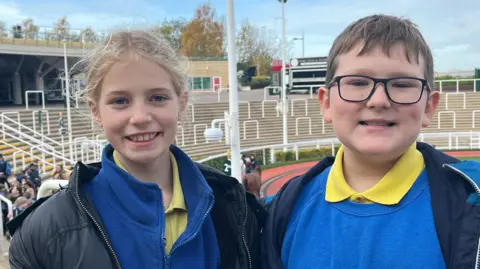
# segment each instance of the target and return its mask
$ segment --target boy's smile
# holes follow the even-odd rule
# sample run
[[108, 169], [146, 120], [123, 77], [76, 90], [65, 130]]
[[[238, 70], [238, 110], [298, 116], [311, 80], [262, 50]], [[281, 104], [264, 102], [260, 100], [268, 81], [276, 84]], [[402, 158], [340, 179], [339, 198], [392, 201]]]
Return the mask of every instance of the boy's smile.
[[[395, 159], [402, 155], [417, 138], [422, 127], [427, 127], [438, 104], [439, 96], [438, 92], [431, 92], [425, 87], [419, 101], [413, 104], [396, 104], [390, 100], [384, 83], [376, 83], [374, 93], [366, 100], [362, 102], [350, 102], [341, 97], [338, 84], [334, 84], [330, 89], [323, 89], [319, 95], [325, 121], [333, 124], [336, 135], [345, 147], [345, 154], [350, 154], [377, 159], [383, 161]], [[412, 77], [424, 79], [424, 61], [423, 56], [419, 55], [418, 62], [411, 57], [410, 63], [405, 54], [405, 50], [402, 44], [393, 45], [389, 52], [390, 56], [386, 55], [380, 47], [373, 49], [369, 52], [361, 55], [357, 53], [363, 48], [360, 43], [349, 52], [341, 55], [337, 59], [337, 69], [334, 76], [360, 75], [376, 78]], [[363, 84], [351, 84], [357, 87]], [[355, 81], [351, 83], [359, 83]]]

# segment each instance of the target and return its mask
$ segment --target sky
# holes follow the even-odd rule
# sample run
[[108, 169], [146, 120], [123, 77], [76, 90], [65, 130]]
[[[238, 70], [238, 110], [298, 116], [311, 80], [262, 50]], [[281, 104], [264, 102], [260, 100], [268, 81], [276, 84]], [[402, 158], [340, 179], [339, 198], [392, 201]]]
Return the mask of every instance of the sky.
[[[434, 55], [436, 72], [465, 71], [480, 67], [480, 0], [288, 0], [285, 5], [286, 27], [286, 35], [288, 40], [305, 35], [305, 56], [326, 56], [334, 39], [348, 24], [361, 17], [380, 13], [401, 16], [410, 19], [417, 24], [432, 49]], [[89, 25], [98, 30], [106, 30], [119, 27], [127, 27], [132, 25], [157, 23], [164, 20], [182, 17], [186, 19], [193, 17], [195, 8], [209, 1], [219, 16], [226, 16], [226, 0], [61, 0], [0, 0], [0, 19], [9, 25], [21, 22], [24, 18], [31, 17], [37, 25], [50, 27], [62, 16], [67, 16], [72, 28], [82, 29]], [[235, 0], [235, 20], [237, 25], [246, 19], [255, 24], [263, 26], [281, 36], [281, 5], [278, 0]], [[295, 41], [291, 52], [293, 56], [302, 56], [302, 41]]]

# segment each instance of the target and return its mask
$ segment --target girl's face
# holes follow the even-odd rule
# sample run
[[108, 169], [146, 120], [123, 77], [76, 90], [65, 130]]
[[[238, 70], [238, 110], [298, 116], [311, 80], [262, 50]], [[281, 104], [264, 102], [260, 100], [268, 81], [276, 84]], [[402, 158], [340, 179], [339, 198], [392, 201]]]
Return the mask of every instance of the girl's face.
[[104, 135], [123, 160], [136, 164], [151, 164], [160, 159], [169, 149], [174, 140], [180, 115], [188, 102], [188, 96], [185, 92], [178, 96], [175, 90], [170, 74], [163, 68], [153, 61], [142, 57], [135, 59], [127, 56], [112, 66], [104, 78], [98, 100], [95, 104], [91, 104], [93, 114], [97, 122], [103, 127]]
[[56, 172], [59, 173], [62, 171], [62, 167], [59, 165], [57, 165], [56, 168]]

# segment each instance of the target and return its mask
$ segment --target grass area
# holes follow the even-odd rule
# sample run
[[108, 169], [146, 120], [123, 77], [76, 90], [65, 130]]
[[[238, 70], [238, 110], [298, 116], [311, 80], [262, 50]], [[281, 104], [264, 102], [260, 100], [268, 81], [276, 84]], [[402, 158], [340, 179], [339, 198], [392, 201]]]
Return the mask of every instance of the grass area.
[[480, 157], [460, 157], [459, 159], [464, 160], [468, 160], [479, 161], [480, 163]]

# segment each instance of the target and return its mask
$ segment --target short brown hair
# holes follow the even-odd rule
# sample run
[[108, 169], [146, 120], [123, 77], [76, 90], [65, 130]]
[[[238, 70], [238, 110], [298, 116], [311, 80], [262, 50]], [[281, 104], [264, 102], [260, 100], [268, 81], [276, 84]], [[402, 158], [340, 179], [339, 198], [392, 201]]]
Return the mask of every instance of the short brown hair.
[[326, 87], [331, 84], [337, 68], [337, 59], [339, 55], [347, 53], [360, 42], [363, 42], [363, 47], [359, 53], [361, 55], [369, 52], [380, 45], [386, 55], [389, 56], [389, 52], [392, 46], [400, 42], [404, 45], [406, 57], [409, 62], [415, 61], [419, 64], [420, 55], [422, 55], [425, 61], [425, 67], [424, 76], [428, 83], [428, 88], [433, 88], [434, 74], [434, 70], [433, 57], [430, 48], [420, 32], [417, 25], [410, 20], [398, 17], [386, 15], [372, 15], [360, 19], [349, 25], [335, 40], [329, 53], [327, 61]]

